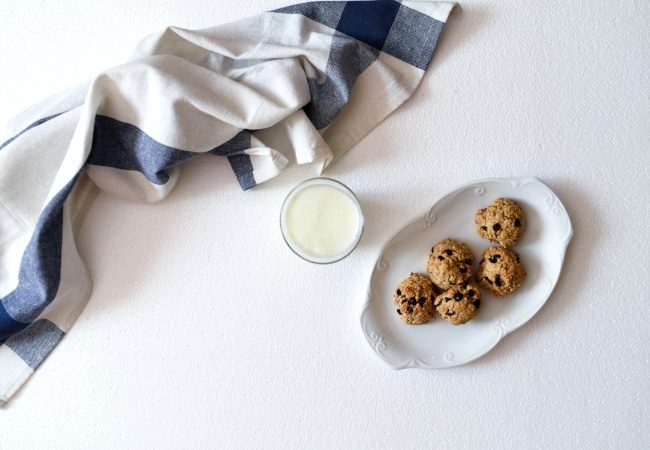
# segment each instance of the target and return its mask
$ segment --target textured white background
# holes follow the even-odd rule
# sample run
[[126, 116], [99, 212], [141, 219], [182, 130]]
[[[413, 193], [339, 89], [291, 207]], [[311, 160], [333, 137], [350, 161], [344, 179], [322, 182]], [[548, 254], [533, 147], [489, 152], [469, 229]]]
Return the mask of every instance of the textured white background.
[[[280, 204], [287, 191], [308, 174], [296, 169], [265, 185], [242, 194], [224, 159], [207, 158], [187, 163], [176, 190], [161, 205], [130, 204], [99, 194], [83, 223], [78, 243], [94, 279], [93, 297], [71, 332], [0, 416], [0, 448], [197, 448], [201, 447], [340, 448], [648, 448], [650, 444], [650, 318], [648, 238], [650, 183], [650, 4], [645, 1], [466, 1], [452, 16], [432, 66], [415, 96], [327, 172], [357, 190], [366, 209], [367, 231], [358, 250], [344, 262], [325, 267], [306, 264], [286, 249], [277, 226]], [[414, 215], [422, 213], [442, 194], [474, 178], [537, 175], [559, 194], [574, 221], [575, 235], [559, 285], [542, 312], [474, 364], [446, 371], [391, 371], [373, 354], [357, 326], [368, 274], [382, 242]], [[141, 36], [170, 24], [193, 28], [221, 23], [287, 4], [287, 0], [61, 1], [3, 1], [0, 16], [0, 122], [40, 98], [122, 61]]]

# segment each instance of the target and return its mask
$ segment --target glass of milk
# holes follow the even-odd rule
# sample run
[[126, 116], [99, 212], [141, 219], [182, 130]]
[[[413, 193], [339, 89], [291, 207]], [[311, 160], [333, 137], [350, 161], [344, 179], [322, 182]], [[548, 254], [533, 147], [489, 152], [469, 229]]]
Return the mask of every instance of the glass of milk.
[[282, 205], [280, 220], [282, 235], [289, 248], [300, 257], [312, 263], [327, 264], [339, 261], [351, 253], [359, 243], [364, 229], [364, 216], [358, 199], [350, 189], [339, 181], [324, 177], [319, 177], [305, 180], [289, 192]]

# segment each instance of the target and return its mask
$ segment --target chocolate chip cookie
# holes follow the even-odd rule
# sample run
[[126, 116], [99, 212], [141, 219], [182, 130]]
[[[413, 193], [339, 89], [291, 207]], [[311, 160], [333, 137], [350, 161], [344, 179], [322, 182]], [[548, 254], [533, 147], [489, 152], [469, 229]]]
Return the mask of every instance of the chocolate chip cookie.
[[454, 286], [438, 296], [434, 302], [437, 312], [441, 315], [443, 319], [455, 325], [460, 325], [466, 323], [478, 314], [481, 303], [481, 293], [479, 288], [476, 284], [470, 283], [463, 283]]
[[504, 247], [510, 247], [516, 244], [519, 240], [526, 227], [526, 220], [522, 209], [514, 200], [505, 198], [496, 198], [487, 208], [479, 209], [476, 214], [475, 219], [477, 233], [482, 237], [492, 242], [497, 242]]
[[492, 247], [485, 250], [476, 275], [476, 278], [481, 287], [488, 289], [495, 296], [502, 296], [507, 295], [515, 291], [521, 284], [526, 276], [526, 272], [521, 262], [518, 254], [511, 250], [501, 247]]
[[422, 324], [435, 319], [433, 302], [438, 292], [429, 278], [423, 275], [413, 272], [399, 284], [394, 293], [393, 302], [397, 307], [396, 312], [405, 323], [410, 324]]
[[428, 259], [426, 266], [426, 270], [430, 277], [432, 282], [442, 290], [447, 289], [452, 286], [470, 279], [473, 273], [473, 256], [469, 247], [464, 243], [448, 238], [438, 243], [433, 247]]

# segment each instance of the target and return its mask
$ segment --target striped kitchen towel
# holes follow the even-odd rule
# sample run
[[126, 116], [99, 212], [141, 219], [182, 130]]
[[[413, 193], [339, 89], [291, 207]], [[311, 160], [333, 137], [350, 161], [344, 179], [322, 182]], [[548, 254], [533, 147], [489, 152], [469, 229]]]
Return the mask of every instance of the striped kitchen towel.
[[311, 164], [317, 172], [325, 168], [333, 159], [350, 148], [411, 95], [421, 81], [453, 3], [381, 0], [301, 3], [228, 24], [195, 31], [172, 27], [143, 39], [127, 63], [107, 70], [90, 81], [50, 98], [19, 115], [9, 125], [0, 145], [0, 405], [10, 398], [57, 345], [82, 311], [91, 291], [91, 281], [76, 249], [73, 222], [89, 183], [123, 198], [146, 202], [162, 200], [176, 184], [179, 164], [202, 153], [226, 156], [242, 189], [246, 190], [278, 174], [288, 164]]

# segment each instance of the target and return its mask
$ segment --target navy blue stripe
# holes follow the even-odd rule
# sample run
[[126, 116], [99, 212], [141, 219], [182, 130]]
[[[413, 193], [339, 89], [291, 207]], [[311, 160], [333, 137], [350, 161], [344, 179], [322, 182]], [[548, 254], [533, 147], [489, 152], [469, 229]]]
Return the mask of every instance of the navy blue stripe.
[[369, 45], [378, 50], [382, 49], [391, 29], [394, 20], [401, 5], [397, 2], [393, 0], [378, 0], [374, 1], [347, 1], [336, 29], [345, 34]]
[[378, 58], [380, 51], [384, 51], [417, 67], [425, 69], [430, 60], [443, 24], [426, 15], [391, 0], [381, 0], [366, 2], [316, 2], [290, 6], [275, 11], [277, 12], [299, 14], [336, 29], [332, 39], [325, 80], [319, 83], [316, 79], [308, 78], [311, 100], [303, 109], [310, 120], [317, 129], [323, 129], [334, 121], [349, 101], [351, 91], [359, 75]]
[[25, 328], [29, 322], [33, 321], [54, 298], [58, 289], [60, 281], [63, 220], [63, 205], [79, 176], [78, 173], [61, 191], [56, 194], [40, 215], [36, 225], [31, 239], [23, 255], [19, 271], [19, 282], [16, 289], [0, 300], [0, 341], [4, 340], [16, 332]]
[[[210, 151], [211, 154], [223, 156], [227, 156], [230, 164], [233, 170], [242, 190], [247, 190], [255, 186], [256, 184], [253, 174], [253, 168], [250, 156], [239, 152], [246, 150], [251, 148], [251, 132], [248, 130], [243, 130], [225, 143]], [[233, 153], [240, 153], [234, 155]]]
[[273, 12], [289, 14], [299, 14], [334, 29], [338, 24], [344, 8], [347, 2], [343, 1], [328, 2], [322, 1], [316, 1], [314, 2], [309, 2], [292, 5], [274, 10]]
[[371, 64], [377, 59], [380, 51], [365, 43], [336, 31], [333, 37], [326, 71], [327, 77], [323, 83], [319, 83], [316, 79], [308, 78], [308, 84], [310, 89], [311, 101], [303, 109], [307, 116], [317, 129], [322, 129], [331, 124], [349, 101], [351, 91], [359, 75]]
[[9, 317], [1, 302], [0, 305], [0, 343], [11, 336], [27, 327], [28, 325], [27, 323], [19, 322], [15, 320], [10, 316]]
[[[311, 2], [289, 6], [274, 10], [273, 12], [289, 14], [300, 14], [323, 25], [327, 26], [391, 55], [425, 71], [431, 59], [444, 24], [427, 15], [392, 0], [376, 0], [378, 1], [330, 2]], [[353, 60], [347, 60], [346, 64], [354, 64]]]
[[[156, 141], [134, 125], [105, 116], [97, 115], [95, 121], [93, 139], [90, 155], [87, 162], [95, 165], [125, 170], [134, 170], [143, 174], [150, 182], [161, 185], [166, 183], [169, 178], [168, 169], [194, 157], [200, 153], [182, 150], [167, 146]], [[243, 191], [255, 186], [252, 164], [249, 156], [244, 154], [232, 156], [232, 153], [240, 152], [250, 148], [251, 135], [249, 131], [243, 130], [227, 142], [208, 152], [216, 155], [227, 156]]]
[[1, 150], [22, 135], [28, 131], [64, 113], [66, 111], [49, 116], [40, 119], [31, 124], [17, 134], [10, 138], [0, 145], [0, 150]]
[[399, 10], [384, 44], [382, 51], [423, 70], [426, 69], [432, 57], [443, 28], [445, 24], [407, 6], [402, 5]]
[[247, 190], [255, 186], [256, 184], [253, 174], [253, 167], [249, 155], [245, 154], [239, 154], [235, 155], [229, 155], [228, 158], [230, 164], [243, 191]]
[[126, 170], [135, 170], [141, 172], [150, 182], [161, 185], [166, 183], [169, 178], [168, 169], [196, 156], [196, 153], [181, 150], [164, 145], [156, 141], [134, 125], [105, 116], [97, 115], [95, 121], [93, 139], [91, 150], [87, 163], [102, 166]]
[[247, 130], [243, 130], [226, 142], [213, 149], [209, 153], [216, 155], [223, 156], [227, 156], [233, 153], [240, 152], [251, 148], [251, 132]]
[[23, 330], [15, 334], [6, 340], [5, 344], [10, 348], [28, 365], [35, 370], [51, 352], [64, 336], [64, 332], [60, 329], [52, 322], [46, 319], [38, 319]]

